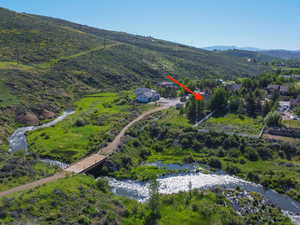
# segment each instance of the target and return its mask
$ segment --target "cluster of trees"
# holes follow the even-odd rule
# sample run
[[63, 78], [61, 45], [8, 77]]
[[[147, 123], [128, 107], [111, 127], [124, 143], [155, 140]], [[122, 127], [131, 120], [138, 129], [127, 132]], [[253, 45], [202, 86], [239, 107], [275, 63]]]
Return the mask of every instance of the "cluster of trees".
[[[259, 115], [265, 116], [275, 108], [279, 96], [275, 92], [270, 100], [266, 100], [267, 93], [264, 89], [271, 83], [279, 83], [285, 82], [282, 77], [275, 73], [268, 74], [264, 74], [254, 79], [247, 78], [239, 79], [236, 82], [242, 87], [236, 91], [231, 91], [230, 88], [225, 87], [221, 87], [219, 82], [216, 80], [191, 81], [187, 83], [193, 87], [193, 89], [208, 90], [213, 93], [210, 97], [208, 101], [197, 102], [192, 98], [189, 99], [185, 112], [189, 120], [193, 122], [199, 120], [209, 111], [213, 111], [218, 114], [224, 114], [228, 112], [239, 114], [243, 114], [251, 117], [255, 117]], [[292, 89], [294, 94], [299, 92], [296, 90]]]

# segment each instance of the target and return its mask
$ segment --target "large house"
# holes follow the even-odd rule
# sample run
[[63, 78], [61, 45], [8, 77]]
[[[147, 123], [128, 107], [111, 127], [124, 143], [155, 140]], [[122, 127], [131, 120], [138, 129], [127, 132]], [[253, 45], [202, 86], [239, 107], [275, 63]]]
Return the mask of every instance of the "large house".
[[160, 99], [160, 96], [155, 90], [147, 88], [139, 88], [135, 90], [136, 100], [141, 103], [148, 103], [152, 101], [156, 101]]
[[288, 86], [282, 85], [268, 85], [267, 88], [268, 93], [270, 94], [275, 93], [279, 93], [281, 95], [287, 95], [288, 93]]

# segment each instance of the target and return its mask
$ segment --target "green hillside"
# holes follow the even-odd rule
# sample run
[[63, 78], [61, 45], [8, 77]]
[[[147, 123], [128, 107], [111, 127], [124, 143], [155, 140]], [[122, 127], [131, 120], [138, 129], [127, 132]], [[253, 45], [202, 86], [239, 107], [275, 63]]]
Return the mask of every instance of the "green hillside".
[[231, 49], [233, 50], [220, 51], [219, 54], [230, 56], [234, 56], [243, 58], [245, 61], [250, 58], [251, 59], [255, 59], [257, 63], [258, 62], [273, 62], [271, 61], [276, 60], [280, 59], [274, 56], [267, 55], [260, 52], [254, 51], [241, 50], [237, 49]]
[[16, 117], [25, 112], [33, 112], [41, 119], [41, 112], [45, 110], [58, 113], [62, 108], [70, 107], [76, 98], [86, 93], [111, 89], [129, 89], [141, 84], [148, 80], [155, 81], [163, 80], [166, 73], [171, 73], [178, 78], [185, 77], [215, 77], [230, 78], [236, 76], [250, 76], [257, 75], [270, 68], [259, 65], [253, 65], [238, 57], [217, 54], [212, 52], [152, 38], [98, 29], [52, 18], [14, 12], [0, 7], [0, 85], [1, 89], [0, 98], [0, 137], [6, 137], [12, 130], [8, 127], [14, 127], [23, 121], [16, 121]]

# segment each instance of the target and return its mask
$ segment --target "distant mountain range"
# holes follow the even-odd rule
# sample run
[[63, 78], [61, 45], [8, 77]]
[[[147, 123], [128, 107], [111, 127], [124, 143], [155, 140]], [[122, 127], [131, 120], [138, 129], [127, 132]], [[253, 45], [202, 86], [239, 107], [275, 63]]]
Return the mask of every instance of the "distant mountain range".
[[212, 46], [203, 48], [203, 49], [211, 51], [218, 50], [216, 51], [221, 51], [232, 50], [236, 49], [238, 50], [255, 51], [260, 51], [264, 49], [262, 49], [251, 47], [243, 47], [233, 46], [235, 45], [230, 46], [216, 45], [217, 46]]
[[266, 50], [268, 49], [261, 49], [253, 47], [243, 47], [233, 46], [229, 46], [215, 45], [217, 46], [212, 46], [203, 48], [203, 49], [211, 51], [224, 51], [237, 50], [250, 51], [257, 52], [261, 54], [282, 59], [287, 59], [285, 60], [292, 59], [300, 59], [300, 50], [294, 50], [274, 49]]

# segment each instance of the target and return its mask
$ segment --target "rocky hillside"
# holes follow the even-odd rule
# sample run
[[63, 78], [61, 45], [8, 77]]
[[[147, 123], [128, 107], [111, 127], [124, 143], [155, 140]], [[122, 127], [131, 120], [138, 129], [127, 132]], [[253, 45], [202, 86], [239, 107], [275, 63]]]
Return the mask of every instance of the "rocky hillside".
[[259, 74], [269, 68], [259, 65], [255, 65], [237, 57], [217, 54], [212, 52], [152, 38], [98, 29], [52, 18], [15, 12], [0, 7], [0, 86], [1, 90], [0, 97], [0, 137], [4, 137], [12, 131], [9, 127], [15, 126], [19, 123], [35, 123], [39, 120], [54, 116], [61, 108], [72, 104], [73, 100], [84, 93], [107, 89], [127, 89], [150, 80], [154, 81], [163, 80], [166, 73], [171, 73], [177, 77], [218, 77], [251, 76]]

